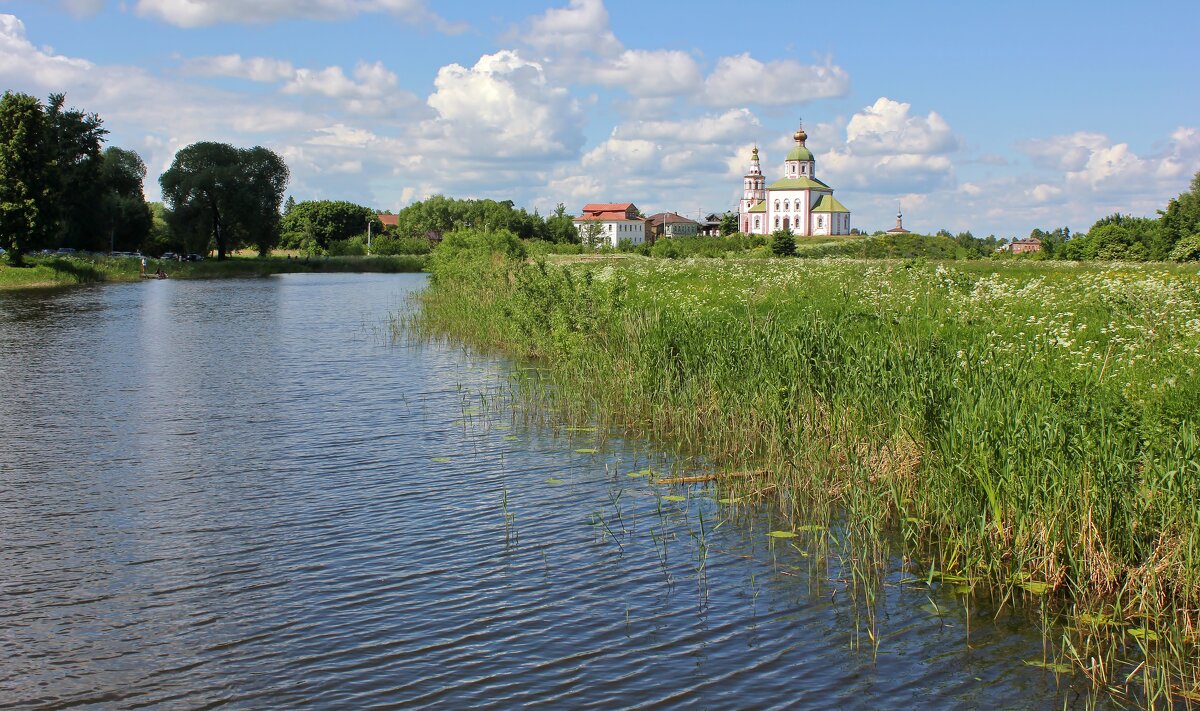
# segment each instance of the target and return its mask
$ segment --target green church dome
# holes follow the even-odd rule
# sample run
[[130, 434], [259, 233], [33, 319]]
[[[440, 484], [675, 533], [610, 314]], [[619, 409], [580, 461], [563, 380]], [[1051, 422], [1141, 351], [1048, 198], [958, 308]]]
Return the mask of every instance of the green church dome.
[[803, 145], [796, 145], [788, 154], [785, 161], [814, 161], [813, 153]]

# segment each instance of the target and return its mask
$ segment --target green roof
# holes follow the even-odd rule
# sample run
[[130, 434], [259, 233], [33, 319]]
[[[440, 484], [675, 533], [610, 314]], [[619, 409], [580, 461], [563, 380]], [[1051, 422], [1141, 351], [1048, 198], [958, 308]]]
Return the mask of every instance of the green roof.
[[845, 207], [831, 195], [822, 195], [817, 203], [811, 210], [811, 212], [818, 213], [847, 213], [851, 212]]
[[813, 161], [815, 160], [812, 152], [804, 146], [798, 145], [789, 152], [785, 160], [788, 161]]
[[833, 190], [828, 185], [814, 178], [804, 177], [791, 179], [781, 179], [767, 186], [767, 190]]
[[767, 204], [764, 200], [749, 209], [748, 212], [755, 213], [765, 213], [767, 209]]

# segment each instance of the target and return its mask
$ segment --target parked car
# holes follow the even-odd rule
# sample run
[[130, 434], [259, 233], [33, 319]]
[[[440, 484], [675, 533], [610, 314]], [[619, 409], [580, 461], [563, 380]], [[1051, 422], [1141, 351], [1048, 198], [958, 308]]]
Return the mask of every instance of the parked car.
[[60, 255], [68, 255], [76, 253], [77, 251], [76, 249], [67, 247], [60, 248], [55, 252]]
[[166, 260], [178, 260], [180, 256], [173, 252], [165, 252], [161, 257], [161, 259]]
[[185, 259], [188, 261], [204, 261], [204, 256], [199, 254], [188, 254]]

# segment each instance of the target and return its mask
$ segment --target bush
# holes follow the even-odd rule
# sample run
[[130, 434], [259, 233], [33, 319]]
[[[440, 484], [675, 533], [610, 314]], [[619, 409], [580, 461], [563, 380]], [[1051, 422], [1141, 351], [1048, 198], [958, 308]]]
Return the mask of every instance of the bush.
[[428, 240], [421, 238], [407, 237], [385, 234], [372, 239], [371, 246], [371, 254], [384, 256], [405, 255], [428, 254], [431, 250]]
[[483, 230], [470, 229], [452, 232], [431, 252], [428, 266], [433, 282], [443, 282], [475, 278], [480, 272], [489, 270], [497, 260], [524, 260], [528, 254], [525, 245], [516, 234], [508, 230]]
[[1187, 237], [1181, 238], [1176, 244], [1172, 250], [1169, 258], [1173, 261], [1183, 262], [1188, 261], [1200, 261], [1200, 232]]
[[776, 230], [771, 237], [771, 251], [777, 256], [783, 257], [794, 256], [796, 253], [796, 244], [794, 236], [789, 231], [783, 230]]

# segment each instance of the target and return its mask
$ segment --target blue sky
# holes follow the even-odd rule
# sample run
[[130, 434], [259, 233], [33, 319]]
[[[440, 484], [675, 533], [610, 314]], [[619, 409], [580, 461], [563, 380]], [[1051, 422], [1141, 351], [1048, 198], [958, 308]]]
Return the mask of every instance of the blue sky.
[[270, 147], [284, 156], [293, 172], [290, 193], [297, 199], [344, 199], [392, 210], [431, 194], [505, 199], [546, 212], [562, 201], [575, 214], [585, 202], [634, 202], [648, 212], [671, 210], [690, 215], [730, 209], [737, 200], [751, 145], [759, 144], [768, 177], [776, 176], [801, 116], [817, 161], [817, 173], [852, 211], [852, 225], [868, 230], [891, 227], [900, 200], [910, 229], [1024, 235], [1033, 227], [1084, 229], [1112, 211], [1148, 216], [1185, 188], [1200, 166], [1200, 2], [934, 3], [857, 2], [830, 4], [570, 0], [493, 3], [396, 0], [0, 0], [0, 84], [40, 96], [64, 91], [69, 104], [104, 116], [111, 144], [137, 150], [148, 164], [147, 197], [158, 199], [157, 179], [179, 148], [201, 139]]

